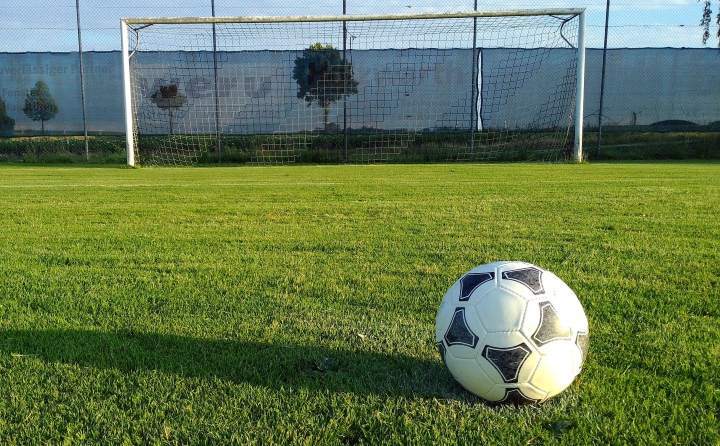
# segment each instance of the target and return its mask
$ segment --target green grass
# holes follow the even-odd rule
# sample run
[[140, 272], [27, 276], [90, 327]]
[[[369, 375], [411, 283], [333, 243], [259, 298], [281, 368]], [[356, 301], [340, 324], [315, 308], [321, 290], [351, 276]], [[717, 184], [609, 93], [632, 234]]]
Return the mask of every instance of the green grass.
[[[720, 444], [720, 164], [529, 165], [340, 166], [273, 168], [144, 169], [1, 166], [0, 183], [0, 444], [188, 444], [363, 444], [368, 443], [437, 444]], [[591, 323], [591, 347], [587, 365], [577, 382], [564, 394], [541, 407], [489, 408], [459, 389], [443, 367], [433, 345], [434, 315], [445, 289], [472, 266], [500, 259], [529, 260], [555, 272], [579, 293]]]

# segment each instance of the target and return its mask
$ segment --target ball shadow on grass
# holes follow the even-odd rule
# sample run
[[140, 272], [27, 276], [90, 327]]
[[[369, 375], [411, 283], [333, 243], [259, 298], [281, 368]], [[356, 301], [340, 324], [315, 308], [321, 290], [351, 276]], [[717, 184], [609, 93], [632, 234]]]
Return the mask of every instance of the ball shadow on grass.
[[103, 369], [115, 369], [127, 372], [157, 371], [181, 376], [199, 378], [213, 378], [274, 388], [294, 389], [303, 388], [313, 390], [370, 395], [435, 398], [471, 401], [472, 397], [457, 385], [439, 361], [417, 359], [413, 357], [364, 351], [335, 350], [319, 346], [277, 344], [231, 340], [213, 340], [170, 335], [127, 331], [105, 332], [82, 330], [0, 330], [0, 354], [28, 355], [46, 361]]

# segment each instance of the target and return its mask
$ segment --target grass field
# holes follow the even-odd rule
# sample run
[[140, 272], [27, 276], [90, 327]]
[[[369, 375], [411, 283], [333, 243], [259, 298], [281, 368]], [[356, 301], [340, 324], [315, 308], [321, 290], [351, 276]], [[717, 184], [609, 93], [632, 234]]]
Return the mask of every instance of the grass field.
[[[720, 444], [720, 164], [658, 164], [534, 165], [332, 166], [327, 167], [150, 169], [0, 166], [0, 444], [82, 443], [135, 444], [363, 444], [368, 443], [437, 444]], [[590, 354], [581, 377], [565, 394], [540, 407], [489, 408], [461, 390], [445, 370], [433, 344], [434, 314], [446, 288], [472, 266], [500, 259], [527, 260], [554, 271], [578, 292], [591, 322]]]

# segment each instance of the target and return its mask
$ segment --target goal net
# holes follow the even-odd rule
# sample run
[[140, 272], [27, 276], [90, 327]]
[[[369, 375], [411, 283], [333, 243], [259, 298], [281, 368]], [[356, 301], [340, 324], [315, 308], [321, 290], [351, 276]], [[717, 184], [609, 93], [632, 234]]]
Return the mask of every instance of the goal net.
[[170, 18], [126, 19], [122, 21], [128, 164], [184, 165], [222, 161], [252, 163], [334, 162], [366, 163], [390, 162], [581, 159], [584, 50], [583, 38], [584, 14], [582, 10], [528, 10], [519, 11], [389, 16]]

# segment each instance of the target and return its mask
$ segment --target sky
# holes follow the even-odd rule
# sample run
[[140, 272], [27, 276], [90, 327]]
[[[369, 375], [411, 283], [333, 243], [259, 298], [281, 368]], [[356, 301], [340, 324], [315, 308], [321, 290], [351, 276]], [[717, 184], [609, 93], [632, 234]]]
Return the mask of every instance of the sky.
[[[702, 6], [697, 0], [612, 0], [609, 47], [702, 47], [702, 32], [699, 26]], [[0, 52], [49, 51], [62, 52], [77, 50], [77, 30], [75, 24], [75, 0], [2, 0], [0, 7]], [[84, 50], [104, 51], [119, 49], [119, 19], [123, 17], [182, 16], [210, 16], [210, 0], [80, 0]], [[342, 0], [258, 0], [251, 2], [244, 0], [216, 0], [217, 15], [233, 16], [244, 15], [338, 15], [342, 13]], [[602, 47], [604, 24], [604, 0], [478, 0], [479, 8], [488, 10], [557, 7], [588, 7], [588, 47]], [[472, 9], [472, 0], [347, 0], [349, 14], [366, 14], [455, 11]], [[708, 45], [716, 48], [717, 39]], [[720, 9], [720, 1], [716, 1], [716, 7]]]

